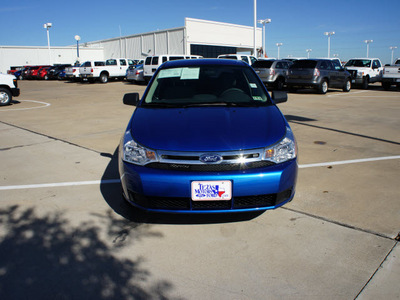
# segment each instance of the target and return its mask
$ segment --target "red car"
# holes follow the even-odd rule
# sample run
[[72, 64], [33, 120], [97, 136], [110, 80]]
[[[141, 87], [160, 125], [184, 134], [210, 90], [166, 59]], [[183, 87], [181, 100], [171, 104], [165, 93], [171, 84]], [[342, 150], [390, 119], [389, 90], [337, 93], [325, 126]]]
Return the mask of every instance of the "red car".
[[51, 67], [47, 65], [40, 65], [38, 66], [34, 66], [30, 67], [27, 73], [26, 79], [39, 79], [39, 73], [41, 69], [47, 67]]
[[40, 79], [48, 80], [49, 78], [49, 72], [48, 74], [49, 70], [53, 67], [43, 67], [39, 69], [38, 72], [37, 78]]

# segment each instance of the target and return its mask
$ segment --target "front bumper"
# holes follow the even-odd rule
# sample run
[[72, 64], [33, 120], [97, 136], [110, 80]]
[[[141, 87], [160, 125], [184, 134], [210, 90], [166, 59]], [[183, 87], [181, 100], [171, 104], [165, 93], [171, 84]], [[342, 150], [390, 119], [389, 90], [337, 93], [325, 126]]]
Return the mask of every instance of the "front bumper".
[[[157, 169], [130, 164], [123, 161], [119, 157], [119, 168], [124, 197], [133, 205], [142, 209], [150, 211], [177, 213], [216, 213], [241, 212], [274, 209], [292, 200], [295, 193], [298, 166], [296, 159], [283, 163], [261, 168], [221, 172], [192, 172]], [[229, 179], [232, 183], [232, 199], [228, 201], [193, 201], [191, 197], [191, 181], [220, 181]]]
[[20, 89], [18, 88], [11, 88], [11, 92], [12, 96], [16, 97], [20, 95]]

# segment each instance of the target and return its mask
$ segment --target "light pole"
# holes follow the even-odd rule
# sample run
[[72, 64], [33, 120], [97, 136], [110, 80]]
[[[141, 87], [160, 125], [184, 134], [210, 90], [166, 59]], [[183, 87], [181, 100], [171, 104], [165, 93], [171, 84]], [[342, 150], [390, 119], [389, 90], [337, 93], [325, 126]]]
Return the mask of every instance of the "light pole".
[[373, 42], [373, 40], [364, 40], [364, 41], [367, 45], [367, 56], [366, 56], [368, 59], [369, 55], [369, 44]]
[[257, 0], [254, 0], [254, 22], [253, 43], [254, 43], [253, 48], [253, 55], [256, 56], [256, 38], [257, 22]]
[[329, 32], [324, 32], [324, 35], [328, 36], [328, 58], [330, 58], [330, 40], [331, 36], [335, 34], [335, 32], [333, 31]]
[[306, 49], [307, 54], [307, 58], [311, 57], [310, 56], [310, 52], [312, 52], [312, 49]]
[[258, 20], [258, 23], [263, 25], [263, 36], [262, 45], [263, 49], [262, 56], [265, 57], [266, 51], [266, 46], [265, 31], [266, 31], [265, 26], [267, 23], [271, 23], [271, 19], [266, 19], [264, 20]]
[[76, 36], [74, 37], [77, 42], [77, 61], [79, 61], [79, 42], [81, 39], [82, 38], [78, 35], [74, 35]]
[[284, 43], [276, 43], [276, 45], [278, 48], [278, 61], [280, 58], [280, 46], [284, 45], [282, 44]]
[[392, 46], [388, 48], [391, 50], [391, 64], [394, 63], [394, 50], [397, 49], [397, 46]]
[[48, 45], [49, 59], [49, 63], [51, 66], [51, 59], [50, 44], [49, 30], [52, 26], [52, 23], [46, 23], [42, 26], [47, 30], [47, 37]]

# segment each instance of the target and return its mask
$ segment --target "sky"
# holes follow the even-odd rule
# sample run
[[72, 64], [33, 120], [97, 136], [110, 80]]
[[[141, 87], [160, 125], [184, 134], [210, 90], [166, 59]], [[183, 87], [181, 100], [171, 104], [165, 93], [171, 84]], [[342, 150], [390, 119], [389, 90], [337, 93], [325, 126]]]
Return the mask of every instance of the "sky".
[[[106, 1], [74, 0], [63, 1], [53, 0], [44, 0], [36, 1], [28, 0], [10, 1], [2, 0], [0, 11], [2, 18], [0, 34], [0, 46], [47, 46], [47, 34], [42, 24], [49, 22], [53, 24], [50, 30], [50, 46], [67, 46], [76, 44], [75, 35], [81, 36], [81, 43], [141, 33], [184, 26], [185, 17], [250, 26], [254, 25], [254, 0], [188, 0], [184, 1], [174, 0], [153, 0], [149, 1], [123, 0]], [[257, 20], [269, 18], [273, 21], [266, 25], [266, 49], [269, 57], [278, 57], [278, 49], [276, 43], [284, 44], [280, 47], [280, 57], [307, 57], [306, 49], [313, 49], [309, 57], [328, 57], [328, 39], [323, 32], [334, 31], [335, 35], [331, 36], [331, 58], [336, 54], [343, 62], [354, 57], [366, 57], [367, 47], [365, 40], [374, 40], [369, 46], [369, 57], [379, 57], [383, 63], [390, 63], [392, 51], [388, 48], [395, 45], [394, 57], [400, 57], [400, 20], [398, 10], [399, 0], [344, 0], [328, 1], [302, 0], [298, 1], [290, 0], [257, 0]]]

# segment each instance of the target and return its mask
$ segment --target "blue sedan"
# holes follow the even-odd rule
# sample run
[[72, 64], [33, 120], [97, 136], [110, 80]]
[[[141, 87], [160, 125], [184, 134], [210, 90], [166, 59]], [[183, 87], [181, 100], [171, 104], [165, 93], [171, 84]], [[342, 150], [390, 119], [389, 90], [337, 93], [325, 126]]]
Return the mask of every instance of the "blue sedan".
[[119, 149], [119, 170], [125, 199], [136, 207], [150, 211], [181, 213], [216, 213], [239, 212], [272, 209], [291, 201], [294, 196], [297, 176], [297, 146], [292, 130], [275, 103], [287, 101], [287, 93], [275, 91], [271, 98], [264, 85], [251, 67], [240, 61], [209, 59], [185, 60], [167, 62], [160, 66], [150, 82], [142, 98], [136, 92], [124, 95], [124, 103], [136, 107], [121, 141]]

